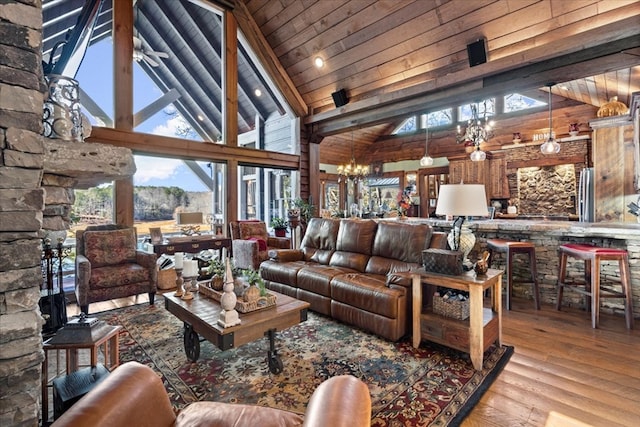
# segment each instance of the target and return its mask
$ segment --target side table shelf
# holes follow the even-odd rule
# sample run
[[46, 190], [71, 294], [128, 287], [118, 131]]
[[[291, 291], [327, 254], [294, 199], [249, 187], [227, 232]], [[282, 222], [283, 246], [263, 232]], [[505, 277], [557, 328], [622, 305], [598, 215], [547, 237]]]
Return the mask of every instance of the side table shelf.
[[[501, 346], [501, 318], [502, 314], [501, 299], [502, 270], [491, 269], [484, 275], [477, 277], [473, 271], [457, 276], [451, 276], [428, 272], [423, 269], [419, 269], [411, 272], [413, 297], [413, 346], [418, 348], [422, 339], [435, 342], [470, 354], [473, 365], [476, 370], [481, 370], [483, 365], [483, 353], [493, 342]], [[469, 292], [470, 314], [469, 318], [465, 320], [454, 319], [433, 313], [429, 308], [423, 312], [423, 283], [430, 287], [441, 286]], [[483, 307], [484, 293], [486, 289], [491, 289], [492, 302], [490, 308]]]
[[[60, 329], [57, 334], [43, 343], [44, 357], [42, 368], [41, 400], [43, 425], [49, 425], [49, 415], [50, 391], [53, 387], [54, 381], [78, 371], [85, 366], [95, 367], [102, 366], [100, 369], [111, 371], [119, 366], [119, 333], [122, 327], [103, 324], [96, 327], [97, 329], [89, 334], [65, 334], [69, 339], [59, 339], [65, 327]], [[84, 356], [79, 352], [83, 350], [89, 354]], [[49, 372], [50, 367], [54, 368], [55, 372]], [[82, 355], [83, 361], [80, 361]]]

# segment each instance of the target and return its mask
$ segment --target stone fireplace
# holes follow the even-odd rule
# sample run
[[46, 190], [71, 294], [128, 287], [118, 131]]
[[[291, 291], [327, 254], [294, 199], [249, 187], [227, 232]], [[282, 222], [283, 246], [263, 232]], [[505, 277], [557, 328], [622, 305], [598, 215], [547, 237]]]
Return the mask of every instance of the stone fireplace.
[[518, 210], [521, 214], [536, 216], [564, 216], [576, 214], [576, 175], [574, 163], [554, 166], [534, 167], [519, 168], [517, 172]]
[[37, 426], [40, 420], [41, 366], [44, 358], [41, 331], [43, 320], [39, 309], [40, 289], [42, 282], [41, 257], [42, 239], [49, 232], [67, 230], [74, 188], [86, 188], [121, 177], [131, 176], [136, 170], [129, 150], [95, 144], [71, 143], [48, 140], [41, 136], [45, 87], [41, 63], [42, 12], [40, 1], [8, 2], [0, 7], [0, 49], [3, 62], [0, 68], [0, 403], [0, 426]]

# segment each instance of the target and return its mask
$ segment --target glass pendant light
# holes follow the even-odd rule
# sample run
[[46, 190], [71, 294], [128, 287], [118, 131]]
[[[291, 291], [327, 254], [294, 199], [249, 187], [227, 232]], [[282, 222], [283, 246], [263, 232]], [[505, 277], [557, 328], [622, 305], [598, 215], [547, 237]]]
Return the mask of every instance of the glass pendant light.
[[549, 132], [547, 140], [542, 144], [540, 148], [542, 153], [546, 155], [555, 154], [559, 153], [560, 149], [560, 145], [555, 139], [553, 135], [552, 122], [552, 93], [551, 89], [554, 83], [547, 84], [549, 91]]
[[428, 121], [425, 128], [426, 130], [425, 150], [425, 154], [420, 160], [420, 165], [423, 167], [429, 166], [433, 165], [434, 159], [429, 156], [428, 151]]

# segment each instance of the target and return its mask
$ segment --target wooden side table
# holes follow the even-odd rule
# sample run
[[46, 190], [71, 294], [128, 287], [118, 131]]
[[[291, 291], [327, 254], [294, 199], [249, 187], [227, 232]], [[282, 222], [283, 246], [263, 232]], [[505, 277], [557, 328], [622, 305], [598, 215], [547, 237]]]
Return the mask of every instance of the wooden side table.
[[[75, 334], [63, 334], [64, 327], [55, 335], [43, 343], [43, 348], [45, 357], [42, 368], [42, 414], [43, 424], [48, 423], [49, 412], [49, 390], [52, 386], [54, 379], [77, 371], [84, 366], [96, 367], [99, 362], [99, 353], [101, 349], [104, 356], [103, 364], [110, 372], [119, 366], [119, 332], [123, 327], [103, 324], [94, 326], [95, 330], [87, 331], [79, 331]], [[79, 355], [81, 350], [89, 350], [90, 365], [80, 365]], [[56, 372], [49, 378], [49, 352], [55, 352], [55, 366]], [[61, 366], [61, 351], [65, 351], [65, 365], [63, 370]]]
[[[411, 272], [413, 297], [413, 344], [415, 348], [419, 347], [421, 340], [426, 339], [470, 354], [472, 364], [476, 370], [481, 370], [483, 365], [483, 353], [494, 342], [501, 346], [502, 336], [501, 323], [502, 309], [501, 288], [503, 270], [489, 269], [486, 275], [478, 276], [473, 271], [457, 276], [451, 276], [428, 272], [423, 269], [419, 269]], [[432, 313], [430, 305], [423, 313], [423, 283], [431, 287], [440, 286], [469, 292], [470, 316], [468, 320], [459, 320]], [[490, 308], [483, 308], [483, 294], [486, 289], [491, 289], [492, 302]], [[433, 289], [429, 289], [431, 297]]]

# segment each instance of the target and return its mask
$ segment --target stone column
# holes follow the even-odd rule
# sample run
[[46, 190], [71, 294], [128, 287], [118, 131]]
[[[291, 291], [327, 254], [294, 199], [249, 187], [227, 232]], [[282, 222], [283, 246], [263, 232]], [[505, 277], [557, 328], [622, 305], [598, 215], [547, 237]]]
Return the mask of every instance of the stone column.
[[41, 187], [44, 153], [41, 131], [44, 86], [42, 77], [41, 50], [42, 13], [40, 0], [0, 3], [0, 55], [3, 59], [0, 68], [0, 400], [0, 426], [35, 425], [39, 423], [41, 366], [43, 359], [41, 328], [43, 321], [38, 306], [41, 281], [41, 232], [45, 193]]

